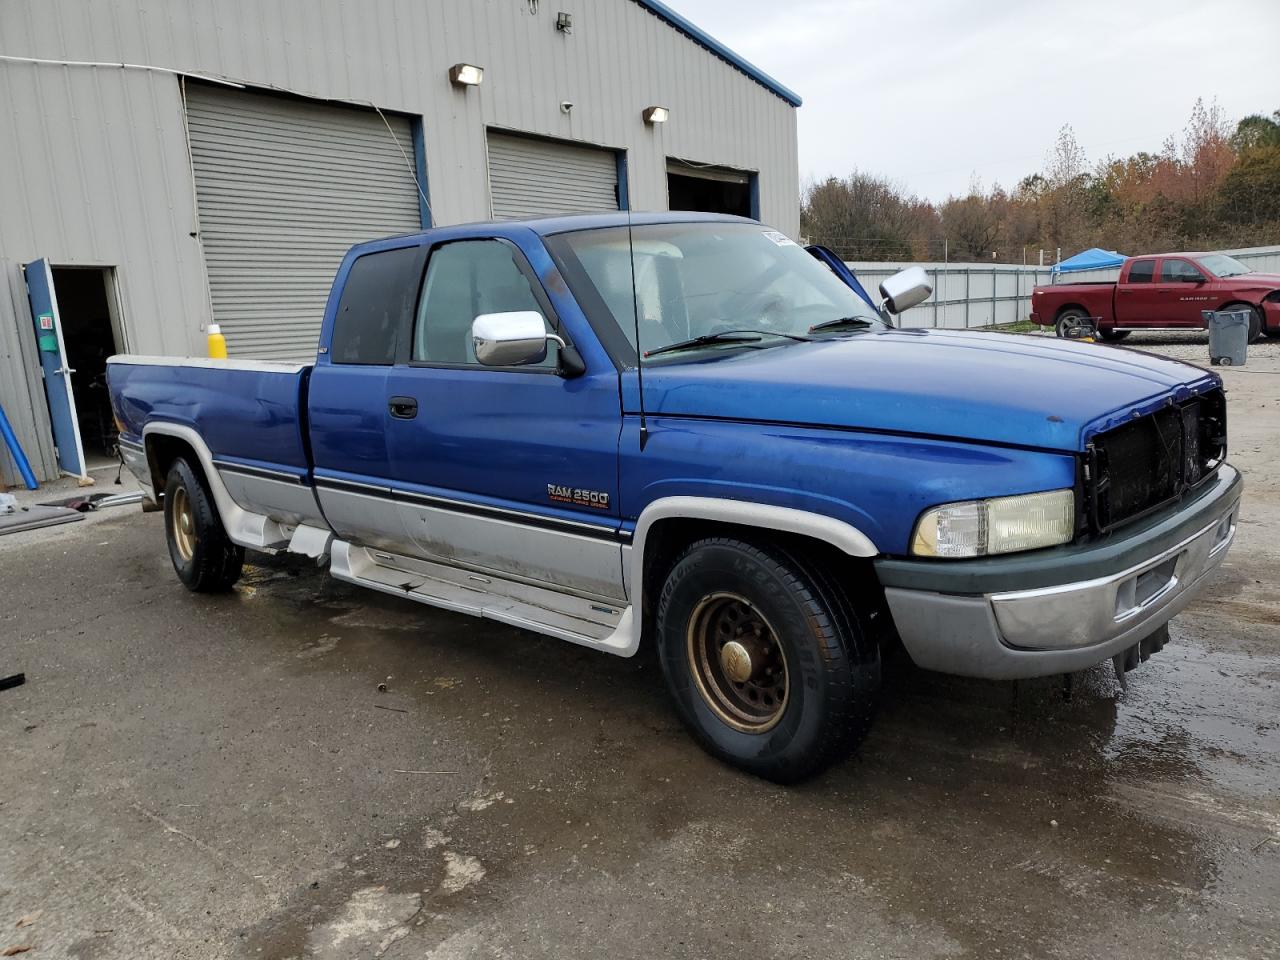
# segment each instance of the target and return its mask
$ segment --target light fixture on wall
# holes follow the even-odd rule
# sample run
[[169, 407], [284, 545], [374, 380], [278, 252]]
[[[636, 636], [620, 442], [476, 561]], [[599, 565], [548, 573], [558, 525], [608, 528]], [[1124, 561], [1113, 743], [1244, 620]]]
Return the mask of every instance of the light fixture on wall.
[[459, 63], [452, 66], [449, 71], [450, 82], [454, 85], [460, 87], [476, 86], [480, 85], [483, 79], [484, 71], [482, 67], [464, 63]]
[[642, 114], [645, 123], [651, 125], [664, 123], [667, 121], [669, 114], [668, 108], [661, 106], [650, 106], [645, 108]]
[[571, 35], [573, 22], [571, 14], [564, 12], [557, 13], [556, 30], [566, 35]]

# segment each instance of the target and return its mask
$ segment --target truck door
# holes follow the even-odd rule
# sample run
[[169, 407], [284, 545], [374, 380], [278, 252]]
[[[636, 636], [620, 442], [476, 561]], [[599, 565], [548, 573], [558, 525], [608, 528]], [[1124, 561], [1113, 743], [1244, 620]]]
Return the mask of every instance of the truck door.
[[621, 412], [617, 370], [611, 367], [572, 378], [560, 377], [555, 345], [541, 364], [506, 368], [485, 367], [474, 358], [470, 325], [481, 314], [522, 310], [539, 311], [550, 329], [562, 329], [544, 289], [522, 252], [505, 238], [465, 238], [439, 243], [430, 252], [409, 343], [387, 379], [386, 394], [393, 411], [388, 430], [392, 485], [406, 531], [419, 557], [607, 598], [623, 599], [617, 480]]
[[1158, 324], [1153, 291], [1157, 261], [1153, 259], [1130, 260], [1127, 275], [1122, 275], [1115, 288], [1114, 310], [1116, 326], [1125, 328], [1150, 326]]
[[417, 244], [364, 253], [339, 272], [334, 286], [341, 290], [327, 349], [323, 347], [310, 378], [308, 390], [308, 419], [317, 499], [328, 523], [342, 539], [395, 552], [407, 552], [412, 548], [391, 495], [391, 463], [387, 439], [394, 415], [388, 404], [388, 379], [397, 351], [411, 321], [426, 250]]
[[1207, 307], [1211, 298], [1207, 288], [1208, 279], [1194, 263], [1184, 258], [1164, 257], [1160, 263], [1158, 279], [1152, 292], [1153, 308], [1158, 314], [1158, 319], [1162, 325], [1203, 327], [1201, 310]]

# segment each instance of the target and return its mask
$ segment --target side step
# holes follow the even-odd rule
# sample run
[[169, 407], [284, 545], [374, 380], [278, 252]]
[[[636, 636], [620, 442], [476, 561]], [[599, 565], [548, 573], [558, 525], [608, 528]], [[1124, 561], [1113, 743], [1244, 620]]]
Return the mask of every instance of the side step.
[[407, 558], [337, 540], [332, 541], [330, 573], [337, 579], [449, 610], [493, 620], [623, 656], [632, 656], [638, 645], [639, 636], [633, 636], [632, 607], [623, 603], [591, 600], [532, 585], [434, 563]]

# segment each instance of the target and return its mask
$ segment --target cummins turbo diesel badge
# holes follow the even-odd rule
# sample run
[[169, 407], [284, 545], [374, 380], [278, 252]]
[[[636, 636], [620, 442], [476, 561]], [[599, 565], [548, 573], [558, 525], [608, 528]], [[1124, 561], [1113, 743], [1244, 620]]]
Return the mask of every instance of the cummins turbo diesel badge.
[[551, 501], [600, 509], [609, 509], [609, 494], [605, 492], [584, 489], [555, 484], [547, 484], [547, 495]]

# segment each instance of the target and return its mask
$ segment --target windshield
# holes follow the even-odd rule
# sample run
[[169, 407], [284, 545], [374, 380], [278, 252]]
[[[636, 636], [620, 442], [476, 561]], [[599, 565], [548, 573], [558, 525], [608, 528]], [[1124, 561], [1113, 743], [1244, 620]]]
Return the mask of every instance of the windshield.
[[1210, 254], [1198, 258], [1200, 264], [1216, 276], [1220, 278], [1227, 278], [1241, 275], [1252, 272], [1251, 268], [1229, 256], [1221, 254]]
[[[813, 332], [812, 336], [832, 336], [885, 325], [872, 309], [824, 265], [783, 234], [759, 224], [697, 222], [636, 225], [629, 240], [627, 227], [579, 231], [548, 238], [552, 247], [565, 262], [575, 286], [589, 284], [622, 338], [614, 343], [627, 362], [677, 343], [728, 332], [762, 334], [757, 338], [730, 336], [652, 357], [654, 362], [702, 357], [709, 351], [759, 349], [794, 343], [797, 336], [808, 337], [812, 327], [847, 318], [851, 323]], [[634, 294], [631, 256], [634, 249]], [[596, 298], [582, 297], [588, 307]]]

